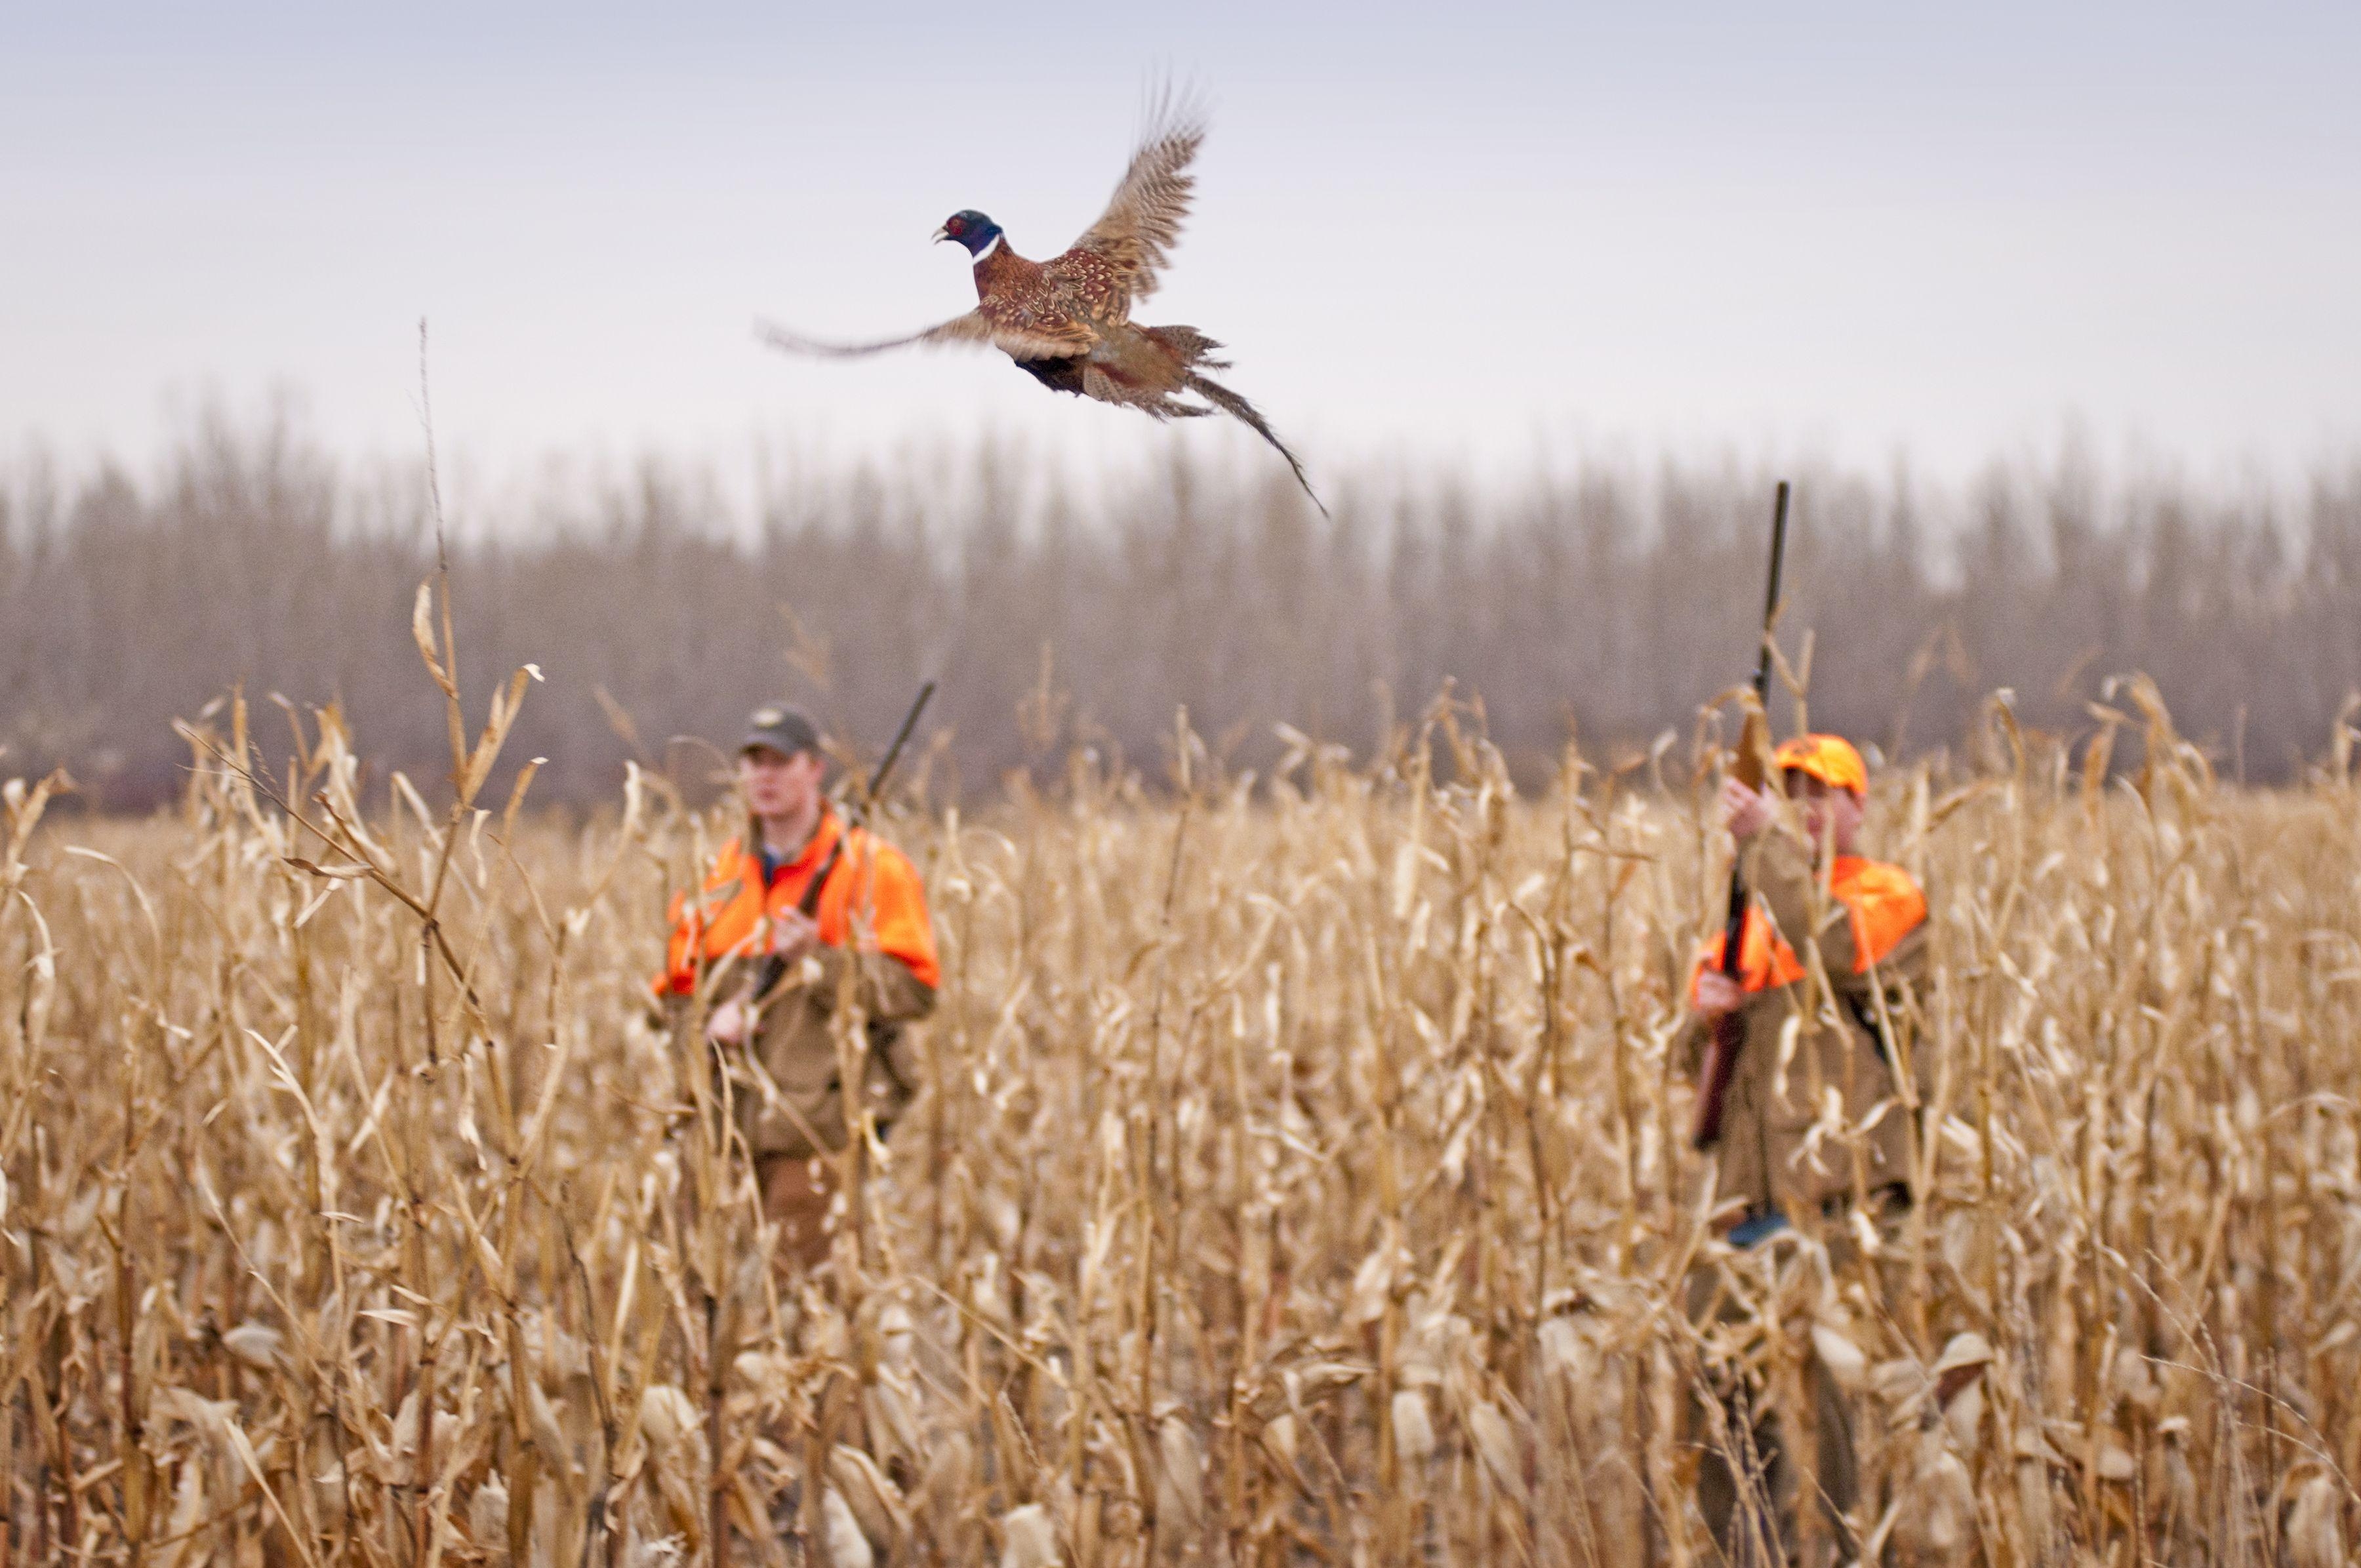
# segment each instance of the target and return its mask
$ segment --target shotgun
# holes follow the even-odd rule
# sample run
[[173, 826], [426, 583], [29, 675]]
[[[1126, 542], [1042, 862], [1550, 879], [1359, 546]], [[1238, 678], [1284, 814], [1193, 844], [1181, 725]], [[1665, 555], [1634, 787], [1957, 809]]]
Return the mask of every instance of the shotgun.
[[[932, 679], [923, 683], [886, 752], [872, 773], [859, 799], [851, 805], [847, 823], [820, 866], [814, 872], [798, 901], [798, 912], [807, 919], [816, 917], [822, 893], [840, 857], [846, 841], [878, 797], [937, 686]], [[764, 959], [751, 995], [758, 1000], [768, 996], [785, 977], [785, 964], [774, 954]]]
[[[1760, 760], [1767, 749], [1759, 731], [1766, 723], [1764, 712], [1773, 664], [1772, 634], [1780, 604], [1782, 569], [1790, 488], [1784, 479], [1777, 483], [1762, 642], [1752, 686], [1755, 701], [1748, 711], [1733, 773], [1740, 781], [1756, 789], [1764, 784]], [[1703, 1150], [1719, 1137], [1724, 1103], [1746, 1033], [1741, 1008], [1718, 1017], [1700, 1076], [1692, 1132], [1693, 1146]], [[1734, 981], [1741, 978], [1744, 927], [1750, 899], [1743, 877], [1741, 854], [1734, 853], [1725, 924], [1720, 971]]]

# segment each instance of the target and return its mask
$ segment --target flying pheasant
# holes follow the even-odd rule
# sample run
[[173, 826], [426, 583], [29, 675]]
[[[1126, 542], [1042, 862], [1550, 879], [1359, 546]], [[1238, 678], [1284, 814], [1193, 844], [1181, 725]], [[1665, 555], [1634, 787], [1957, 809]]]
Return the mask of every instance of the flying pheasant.
[[1212, 353], [1222, 346], [1191, 325], [1146, 326], [1129, 319], [1133, 303], [1152, 295], [1187, 214], [1195, 178], [1187, 170], [1206, 134], [1201, 116], [1167, 98], [1151, 113], [1148, 128], [1103, 214], [1065, 252], [1043, 263], [1027, 259], [1011, 249], [1001, 227], [983, 213], [964, 209], [947, 219], [932, 238], [960, 242], [972, 255], [979, 304], [971, 312], [918, 334], [862, 345], [820, 342], [770, 324], [757, 324], [763, 339], [785, 351], [840, 357], [864, 356], [908, 345], [995, 347], [1049, 389], [1139, 410], [1159, 421], [1226, 412], [1256, 431], [1285, 458], [1307, 495], [1326, 513], [1298, 460], [1249, 401], [1203, 373], [1230, 367]]

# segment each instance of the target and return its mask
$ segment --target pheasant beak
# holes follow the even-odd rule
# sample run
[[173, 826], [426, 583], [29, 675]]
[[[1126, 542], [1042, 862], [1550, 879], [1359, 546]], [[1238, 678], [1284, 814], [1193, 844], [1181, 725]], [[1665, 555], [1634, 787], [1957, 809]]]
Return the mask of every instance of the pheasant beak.
[[930, 237], [931, 242], [939, 243], [951, 237], [946, 226], [936, 229]]

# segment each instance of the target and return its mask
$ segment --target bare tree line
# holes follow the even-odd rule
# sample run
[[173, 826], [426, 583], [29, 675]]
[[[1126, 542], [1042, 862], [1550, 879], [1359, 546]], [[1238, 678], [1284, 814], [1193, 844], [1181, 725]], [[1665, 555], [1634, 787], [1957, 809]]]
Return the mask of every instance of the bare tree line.
[[[730, 516], [710, 486], [653, 464], [555, 525], [495, 515], [457, 519], [452, 568], [471, 698], [525, 662], [548, 677], [529, 700], [510, 755], [547, 757], [536, 799], [609, 796], [629, 755], [694, 774], [713, 762], [675, 736], [728, 744], [751, 704], [782, 693], [806, 701], [856, 742], [879, 743], [920, 678], [938, 676], [936, 787], [973, 790], [1085, 744], [1159, 767], [1178, 706], [1241, 766], [1268, 759], [1279, 722], [1366, 754], [1447, 681], [1483, 702], [1489, 733], [1521, 775], [1541, 777], [1571, 735], [1598, 753], [1681, 726], [1749, 665], [1772, 475], [1735, 464], [1590, 462], [1520, 480], [1346, 476], [1330, 524], [1258, 469], [1251, 482], [1179, 455], [1104, 495], [994, 444], [915, 471], [851, 465], [773, 477], [752, 519]], [[1811, 631], [1814, 718], [1900, 752], [1955, 742], [1993, 688], [2012, 687], [2022, 721], [2070, 735], [2110, 675], [2142, 669], [2224, 770], [2276, 780], [2323, 747], [2345, 695], [2361, 685], [2361, 460], [2315, 472], [2300, 495], [2226, 494], [2168, 476], [2107, 479], [2072, 453], [2044, 463], [1997, 464], [1959, 490], [1825, 469], [1798, 471], [1785, 642]], [[148, 479], [110, 465], [67, 483], [21, 466], [0, 485], [0, 772], [69, 766], [96, 805], [135, 809], [169, 796], [187, 751], [170, 726], [238, 684], [253, 701], [342, 702], [368, 756], [431, 780], [447, 746], [409, 638], [409, 604], [434, 554], [420, 487], [348, 472], [284, 426], [205, 419]]]

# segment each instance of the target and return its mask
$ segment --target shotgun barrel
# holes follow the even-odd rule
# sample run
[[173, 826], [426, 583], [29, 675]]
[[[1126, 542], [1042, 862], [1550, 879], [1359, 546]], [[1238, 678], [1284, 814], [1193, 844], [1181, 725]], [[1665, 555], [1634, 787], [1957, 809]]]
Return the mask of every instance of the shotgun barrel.
[[[1717, 1019], [1698, 1085], [1692, 1132], [1693, 1145], [1702, 1150], [1719, 1137], [1724, 1102], [1744, 1038], [1743, 1017], [1736, 1010]], [[1760, 715], [1767, 699], [1773, 663], [1773, 632], [1779, 608], [1790, 486], [1784, 478], [1776, 486], [1768, 581], [1758, 663], [1752, 685], [1756, 703], [1747, 717], [1748, 730], [1763, 721]], [[1733, 855], [1720, 965], [1722, 974], [1736, 981], [1741, 975], [1744, 927], [1750, 896], [1744, 882], [1741, 857]], [[1755, 760], [1761, 751], [1751, 733], [1742, 739], [1735, 773], [1743, 781], [1758, 788], [1763, 784]]]

